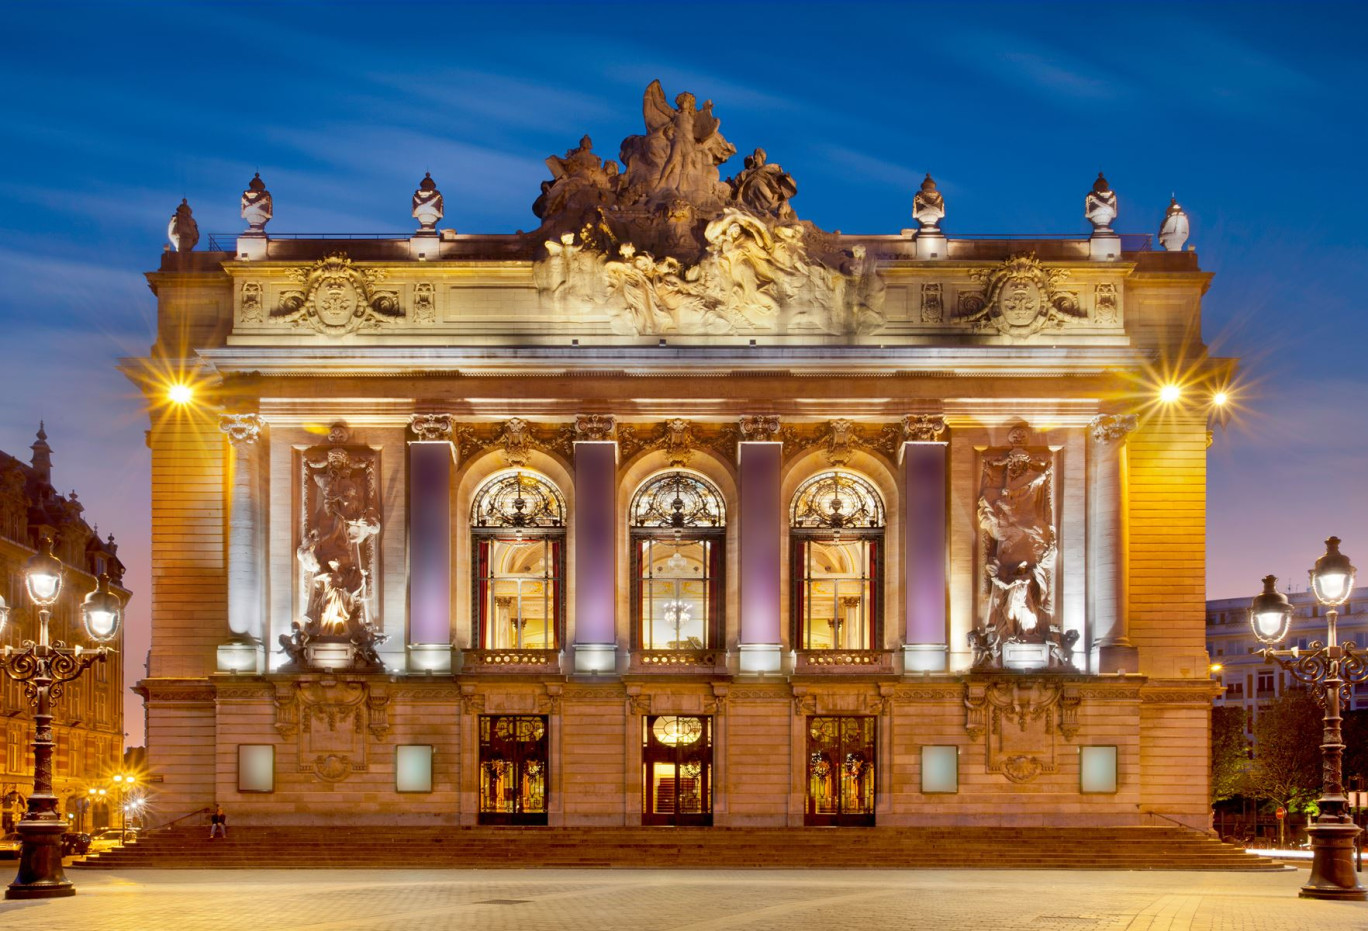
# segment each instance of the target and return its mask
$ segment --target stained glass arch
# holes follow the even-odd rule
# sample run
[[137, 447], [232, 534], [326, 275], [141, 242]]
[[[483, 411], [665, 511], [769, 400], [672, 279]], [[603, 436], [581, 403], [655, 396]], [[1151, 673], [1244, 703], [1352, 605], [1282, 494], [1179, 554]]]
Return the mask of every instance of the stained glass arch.
[[725, 524], [726, 515], [724, 499], [718, 488], [699, 474], [679, 470], [654, 475], [642, 484], [633, 497], [630, 509], [630, 527], [640, 529], [722, 528]]
[[471, 508], [471, 526], [476, 527], [534, 529], [565, 528], [566, 506], [562, 494], [550, 480], [537, 473], [522, 469], [511, 469], [491, 475], [476, 491]]
[[886, 520], [882, 496], [869, 480], [855, 473], [841, 470], [831, 470], [814, 475], [803, 482], [795, 492], [790, 514], [790, 527], [798, 529], [831, 530], [884, 528]]

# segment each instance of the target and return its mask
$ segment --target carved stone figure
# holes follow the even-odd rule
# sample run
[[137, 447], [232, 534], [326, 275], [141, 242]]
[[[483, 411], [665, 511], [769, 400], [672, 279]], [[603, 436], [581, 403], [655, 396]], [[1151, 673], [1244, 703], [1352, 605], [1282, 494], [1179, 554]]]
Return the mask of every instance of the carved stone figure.
[[242, 195], [240, 208], [242, 217], [248, 224], [249, 233], [257, 235], [265, 235], [265, 225], [273, 216], [273, 198], [257, 172]]
[[412, 198], [412, 216], [419, 221], [420, 232], [435, 233], [437, 223], [444, 217], [443, 198], [430, 174], [426, 172]]
[[625, 180], [628, 201], [643, 201], [651, 208], [675, 193], [702, 210], [716, 209], [728, 199], [730, 188], [720, 180], [718, 166], [736, 152], [735, 148], [720, 134], [720, 121], [713, 115], [711, 100], [696, 108], [695, 96], [687, 92], [677, 95], [674, 108], [668, 104], [659, 80], [648, 85], [643, 100], [643, 110], [647, 131], [645, 136], [629, 136], [623, 141], [620, 156], [627, 169]]
[[945, 216], [944, 197], [938, 190], [936, 185], [929, 172], [914, 197], [912, 214], [919, 224], [921, 232], [934, 234], [940, 232], [939, 223]]
[[1101, 171], [1091, 190], [1085, 197], [1085, 216], [1094, 228], [1094, 235], [1112, 233], [1111, 223], [1115, 220], [1118, 212], [1117, 197], [1110, 187], [1103, 173]]
[[564, 157], [552, 155], [545, 160], [553, 178], [542, 183], [542, 193], [534, 203], [532, 212], [540, 218], [557, 222], [554, 230], [570, 231], [578, 230], [596, 207], [614, 204], [619, 184], [619, 172], [617, 162], [610, 161], [606, 164], [592, 150], [592, 139], [585, 134], [577, 148], [567, 151]]
[[1175, 197], [1171, 197], [1171, 202], [1167, 210], [1158, 235], [1158, 239], [1166, 251], [1181, 251], [1189, 236], [1189, 221], [1186, 214], [1177, 202]]
[[173, 248], [178, 252], [187, 252], [192, 250], [199, 241], [199, 231], [187, 199], [183, 198], [181, 203], [176, 209], [169, 222], [167, 236]]
[[1011, 448], [986, 451], [983, 461], [977, 514], [980, 536], [983, 581], [981, 615], [970, 638], [977, 666], [1039, 668], [1068, 664], [1076, 634], [1070, 637], [1056, 623], [1054, 612], [1055, 565], [1057, 552], [1053, 505], [1053, 463], [1050, 451], [1025, 448], [1025, 431], [1014, 431]]
[[921, 294], [921, 310], [920, 317], [922, 323], [942, 323], [944, 316], [943, 293], [943, 286], [938, 283], [928, 283], [922, 285]]
[[301, 288], [283, 291], [279, 305], [269, 313], [273, 321], [308, 327], [326, 335], [342, 335], [364, 329], [376, 329], [389, 320], [405, 316], [396, 292], [375, 287], [385, 276], [384, 270], [355, 266], [345, 254], [339, 253], [324, 258], [313, 265], [291, 270], [290, 277], [301, 283]]
[[961, 307], [973, 311], [960, 319], [964, 322], [982, 328], [994, 327], [1005, 336], [1021, 339], [1034, 335], [1046, 326], [1061, 328], [1071, 319], [1086, 320], [1086, 311], [1080, 310], [1076, 296], [1058, 287], [1068, 276], [1068, 271], [1061, 268], [1042, 266], [1033, 254], [1012, 256], [996, 268], [971, 272], [971, 276], [985, 285], [984, 295], [961, 295]]
[[1095, 306], [1094, 321], [1100, 325], [1116, 325], [1118, 321], [1118, 296], [1115, 284], [1103, 282], [1097, 285], [1095, 291]]
[[753, 154], [745, 158], [743, 171], [730, 181], [734, 199], [742, 205], [758, 214], [776, 217], [782, 220], [794, 220], [794, 213], [787, 200], [796, 195], [796, 185], [792, 177], [777, 165], [768, 163], [766, 150], [757, 147]]

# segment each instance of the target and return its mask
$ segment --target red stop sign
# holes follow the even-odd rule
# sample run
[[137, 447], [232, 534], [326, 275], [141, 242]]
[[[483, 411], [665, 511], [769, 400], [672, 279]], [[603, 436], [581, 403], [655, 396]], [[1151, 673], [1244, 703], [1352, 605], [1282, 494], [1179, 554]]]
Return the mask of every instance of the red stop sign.
[[1285, 807], [1279, 807], [1276, 811], [1276, 817], [1279, 821], [1285, 819], [1287, 813]]

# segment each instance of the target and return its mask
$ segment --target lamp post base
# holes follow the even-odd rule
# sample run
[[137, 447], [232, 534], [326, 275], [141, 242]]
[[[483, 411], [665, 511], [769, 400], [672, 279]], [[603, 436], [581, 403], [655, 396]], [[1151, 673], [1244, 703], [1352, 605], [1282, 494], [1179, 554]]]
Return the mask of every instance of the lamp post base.
[[6, 888], [5, 899], [29, 899], [67, 897], [75, 894], [74, 885], [65, 877], [62, 862], [61, 836], [67, 827], [60, 821], [45, 822], [21, 820], [16, 827], [21, 837], [20, 863], [16, 879]]
[[1368, 891], [1358, 884], [1354, 863], [1354, 840], [1360, 830], [1356, 825], [1345, 823], [1315, 823], [1307, 827], [1313, 850], [1313, 857], [1310, 881], [1300, 889], [1299, 896], [1305, 898], [1349, 900], [1368, 900]]

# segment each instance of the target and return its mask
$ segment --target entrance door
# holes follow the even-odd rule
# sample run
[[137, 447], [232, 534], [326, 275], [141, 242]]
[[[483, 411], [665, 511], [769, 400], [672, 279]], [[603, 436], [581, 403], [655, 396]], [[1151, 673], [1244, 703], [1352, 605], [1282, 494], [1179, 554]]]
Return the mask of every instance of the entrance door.
[[708, 826], [712, 824], [711, 778], [712, 774], [711, 717], [663, 715], [644, 717], [643, 768], [643, 825]]
[[876, 719], [872, 716], [814, 716], [808, 718], [807, 761], [807, 796], [805, 824], [821, 826], [874, 826]]
[[479, 773], [480, 778], [478, 822], [482, 824], [547, 825], [547, 782], [548, 760], [547, 721], [546, 716], [481, 715], [480, 722]]

